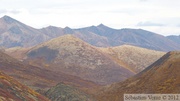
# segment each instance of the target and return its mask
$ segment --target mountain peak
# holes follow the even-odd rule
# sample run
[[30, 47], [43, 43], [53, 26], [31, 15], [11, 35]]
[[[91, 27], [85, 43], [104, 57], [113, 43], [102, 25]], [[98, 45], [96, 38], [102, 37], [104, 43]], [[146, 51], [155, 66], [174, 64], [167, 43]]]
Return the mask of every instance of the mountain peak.
[[71, 40], [71, 38], [75, 39], [79, 39], [74, 36], [70, 34], [68, 34], [66, 35], [61, 36], [58, 38], [70, 38]]
[[11, 18], [12, 19], [10, 16], [5, 15], [1, 18]]
[[1, 18], [2, 19], [7, 23], [10, 24], [18, 21], [14, 19], [9, 16], [6, 15]]
[[73, 34], [73, 30], [69, 27], [67, 25], [64, 29], [64, 32], [67, 34]]
[[100, 24], [96, 27], [107, 27], [107, 26], [101, 23], [102, 24]]
[[71, 28], [67, 26], [63, 29], [71, 29]]
[[111, 29], [116, 30], [114, 29], [109, 27], [101, 23], [101, 24], [98, 25], [97, 28], [105, 29], [108, 30], [106, 29]]
[[61, 48], [59, 47], [58, 46], [63, 43], [64, 44], [71, 44], [76, 42], [80, 42], [78, 43], [83, 42], [78, 38], [77, 38], [70, 34], [66, 34], [68, 35], [64, 35], [57, 38], [55, 38], [49, 41], [44, 43], [43, 45], [46, 45], [53, 48]]

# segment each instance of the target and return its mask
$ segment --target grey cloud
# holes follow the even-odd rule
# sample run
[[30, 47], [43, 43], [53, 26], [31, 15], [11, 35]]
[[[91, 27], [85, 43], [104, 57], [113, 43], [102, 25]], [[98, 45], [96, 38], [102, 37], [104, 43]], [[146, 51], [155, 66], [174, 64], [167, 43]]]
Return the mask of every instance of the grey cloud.
[[0, 14], [10, 13], [15, 14], [19, 14], [21, 12], [17, 10], [10, 10], [2, 9], [1, 11], [0, 9]]
[[157, 23], [149, 22], [140, 22], [136, 25], [139, 26], [163, 26], [165, 25]]
[[7, 10], [0, 10], [0, 14], [2, 14], [7, 13]]
[[11, 12], [9, 13], [15, 14], [19, 14], [21, 12], [17, 10], [12, 10], [8, 12]]

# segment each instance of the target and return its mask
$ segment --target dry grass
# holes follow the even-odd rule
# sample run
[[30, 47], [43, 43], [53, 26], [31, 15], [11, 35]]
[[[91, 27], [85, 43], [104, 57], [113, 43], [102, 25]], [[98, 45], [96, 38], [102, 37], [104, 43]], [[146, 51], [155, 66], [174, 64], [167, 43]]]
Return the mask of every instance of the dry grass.
[[[84, 79], [89, 80], [95, 82], [99, 84], [108, 84], [124, 80], [133, 75], [134, 73], [125, 68], [121, 66], [113, 60], [105, 53], [101, 51], [95, 47], [71, 35], [65, 35], [60, 37], [59, 37], [46, 42], [34, 47], [28, 52], [28, 58], [31, 63], [34, 64], [42, 66], [49, 65], [53, 67], [49, 68], [49, 66], [47, 69], [55, 71], [62, 71], [66, 73], [80, 77]], [[54, 54], [53, 56], [49, 56], [50, 54]], [[52, 58], [49, 57], [54, 57]]]
[[0, 91], [1, 89], [0, 96], [0, 100], [7, 101], [25, 101], [23, 100], [32, 101], [49, 101], [49, 100], [33, 90], [21, 84], [15, 80], [12, 80], [14, 79], [10, 77], [1, 72], [0, 73]]
[[111, 87], [105, 87], [102, 91], [101, 89], [101, 93], [97, 94], [96, 97], [98, 100], [99, 101], [122, 101], [123, 99], [123, 94], [127, 94], [131, 93], [136, 94], [147, 94], [151, 93], [156, 94], [156, 93], [163, 94], [179, 94], [180, 92], [180, 70], [179, 65], [180, 67], [180, 52], [169, 52], [156, 62], [139, 74], [121, 83], [119, 83], [109, 86]]
[[105, 53], [109, 54], [112, 58], [114, 60], [121, 65], [127, 68], [136, 73], [137, 73], [143, 70], [148, 66], [157, 60], [165, 54], [165, 52], [158, 51], [152, 50], [147, 49], [133, 46], [127, 45], [124, 45], [116, 47], [102, 48], [98, 48]]

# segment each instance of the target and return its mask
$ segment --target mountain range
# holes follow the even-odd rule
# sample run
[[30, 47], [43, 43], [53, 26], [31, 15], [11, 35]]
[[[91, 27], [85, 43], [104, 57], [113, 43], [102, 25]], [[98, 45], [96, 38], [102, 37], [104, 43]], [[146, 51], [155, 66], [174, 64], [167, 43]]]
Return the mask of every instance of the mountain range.
[[112, 84], [101, 88], [97, 88], [92, 92], [90, 92], [90, 93], [79, 90], [76, 88], [72, 86], [63, 84], [64, 83], [60, 83], [50, 89], [46, 92], [43, 94], [53, 101], [62, 101], [60, 100], [71, 101], [77, 100], [86, 101], [88, 100], [93, 101], [123, 101], [123, 94], [163, 94], [179, 94], [180, 88], [179, 86], [180, 82], [179, 70], [180, 60], [180, 52], [169, 52], [163, 56], [144, 70], [136, 75], [122, 82]]
[[[105, 85], [106, 84], [110, 84], [115, 82], [122, 81], [132, 76], [141, 71], [165, 54], [165, 52], [155, 51], [128, 45], [124, 45], [117, 47], [101, 48], [93, 46], [72, 35], [64, 35], [46, 42], [42, 43], [31, 48], [19, 48], [21, 47], [5, 49], [5, 52], [13, 57], [18, 59], [26, 63], [27, 64], [31, 65], [54, 72], [58, 72], [72, 75], [77, 76], [84, 79], [92, 81], [96, 83]], [[146, 59], [142, 58], [141, 57], [146, 57], [144, 58]]]
[[123, 94], [179, 94], [180, 92], [180, 85], [179, 87], [180, 81], [180, 73], [179, 75], [180, 70], [179, 65], [180, 67], [180, 52], [169, 52], [166, 54], [157, 61], [138, 74], [133, 77], [128, 79], [123, 82], [113, 84], [105, 87], [98, 92], [102, 92], [101, 93], [94, 95], [97, 97], [98, 101], [123, 101]]
[[180, 68], [179, 70], [180, 62], [180, 36], [171, 35], [166, 37], [152, 32], [141, 29], [131, 29], [127, 28], [121, 29], [114, 29], [102, 24], [83, 28], [74, 29], [67, 27], [63, 28], [51, 26], [45, 28], [37, 29], [27, 25], [8, 16], [0, 17], [0, 95], [0, 100], [7, 101], [70, 101], [123, 101], [123, 94], [129, 94], [170, 93], [176, 94], [180, 93]]
[[3, 46], [8, 48], [13, 47], [19, 46], [22, 47], [30, 47], [46, 41], [56, 37], [61, 36], [67, 34], [71, 34], [75, 36], [92, 45], [101, 47], [118, 46], [125, 44], [127, 44], [141, 47], [156, 50], [165, 51], [180, 50], [180, 46], [178, 41], [174, 41], [178, 39], [174, 38], [171, 38], [160, 35], [155, 33], [140, 29], [127, 29], [129, 28], [121, 29], [116, 29], [110, 28], [102, 24], [101, 24], [97, 26], [93, 26], [82, 28], [76, 29], [72, 29], [68, 27], [63, 28], [50, 26], [45, 28], [40, 29], [36, 29], [22, 23], [8, 16], [3, 16], [5, 17], [0, 18], [0, 46]]
[[[98, 41], [97, 43], [93, 43], [97, 41], [96, 39], [92, 38], [89, 36], [87, 37], [91, 38], [91, 41], [86, 41], [88, 39], [85, 39], [83, 40], [96, 46], [101, 46], [101, 47], [106, 46], [104, 47], [111, 46], [117, 46], [125, 44], [133, 45], [136, 46], [150, 49], [163, 51], [178, 50], [179, 50], [179, 44], [176, 43], [161, 35], [155, 33], [140, 29], [130, 29], [126, 28], [122, 29], [113, 29], [106, 26], [102, 24], [101, 24], [96, 27], [96, 26], [87, 27], [85, 28], [77, 29], [80, 33], [84, 33], [83, 34], [82, 36], [87, 34], [86, 33], [92, 34], [90, 33], [92, 33], [100, 36], [105, 38], [107, 40], [108, 44], [103, 42], [104, 41]], [[101, 44], [99, 45], [98, 44], [99, 42]], [[104, 44], [105, 45], [100, 45], [102, 44]], [[84, 38], [80, 37], [81, 38], [83, 39]]]

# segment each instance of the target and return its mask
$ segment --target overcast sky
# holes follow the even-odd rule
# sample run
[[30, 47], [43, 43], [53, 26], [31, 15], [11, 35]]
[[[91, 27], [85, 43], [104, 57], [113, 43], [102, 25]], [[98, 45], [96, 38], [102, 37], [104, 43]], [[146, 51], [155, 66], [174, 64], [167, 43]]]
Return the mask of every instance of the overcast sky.
[[63, 27], [61, 28], [68, 26], [72, 28], [76, 28], [85, 27], [93, 25], [98, 25], [102, 23], [110, 27], [118, 29], [125, 28], [139, 28], [155, 32], [164, 35], [180, 35], [180, 0], [0, 0], [0, 17], [7, 15], [12, 17], [24, 23], [33, 27], [38, 28], [46, 27], [50, 25], [54, 26]]

